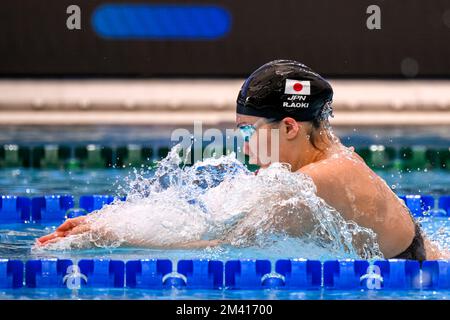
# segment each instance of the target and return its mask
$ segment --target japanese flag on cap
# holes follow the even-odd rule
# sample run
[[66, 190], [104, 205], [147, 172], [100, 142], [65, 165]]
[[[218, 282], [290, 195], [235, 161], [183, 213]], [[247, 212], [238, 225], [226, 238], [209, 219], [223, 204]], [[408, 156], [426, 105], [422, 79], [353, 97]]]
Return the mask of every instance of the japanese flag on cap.
[[288, 79], [286, 79], [285, 89], [284, 94], [289, 94], [310, 95], [310, 81], [303, 81]]

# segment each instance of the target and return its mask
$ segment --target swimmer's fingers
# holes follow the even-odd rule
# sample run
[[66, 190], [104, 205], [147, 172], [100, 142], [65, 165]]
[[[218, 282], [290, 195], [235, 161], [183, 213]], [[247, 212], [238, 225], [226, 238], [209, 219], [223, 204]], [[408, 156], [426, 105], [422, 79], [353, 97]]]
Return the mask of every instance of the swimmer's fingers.
[[54, 233], [38, 238], [36, 243], [39, 245], [44, 245], [44, 244], [52, 239], [56, 238], [58, 236]]
[[37, 238], [37, 243], [40, 245], [46, 244], [47, 242], [52, 240], [56, 238], [64, 237], [65, 235], [65, 233], [63, 232], [56, 231], [52, 233], [42, 237], [41, 236], [38, 240]]
[[74, 227], [72, 230], [68, 231], [55, 231], [55, 232], [37, 239], [36, 245], [41, 246], [42, 246], [46, 245], [50, 243], [54, 243], [60, 240], [60, 239], [70, 235], [74, 235], [84, 233], [90, 230], [90, 229], [89, 225], [81, 225]]
[[57, 237], [52, 239], [51, 239], [47, 241], [44, 243], [38, 243], [39, 246], [45, 246], [50, 244], [55, 243], [61, 240], [64, 237]]
[[55, 230], [59, 231], [67, 231], [74, 228], [82, 223], [86, 220], [86, 216], [82, 216], [84, 217], [80, 217], [69, 219], [68, 219]]
[[91, 230], [90, 225], [86, 224], [85, 224], [74, 227], [71, 231], [70, 231], [66, 234], [69, 235], [75, 235], [87, 232]]

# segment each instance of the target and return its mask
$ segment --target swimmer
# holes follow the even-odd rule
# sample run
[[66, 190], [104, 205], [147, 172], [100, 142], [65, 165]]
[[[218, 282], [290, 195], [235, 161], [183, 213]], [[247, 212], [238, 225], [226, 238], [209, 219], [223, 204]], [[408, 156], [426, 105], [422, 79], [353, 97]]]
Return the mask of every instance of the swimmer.
[[[292, 172], [300, 172], [310, 177], [316, 186], [318, 196], [342, 215], [344, 219], [355, 222], [360, 226], [372, 229], [376, 233], [379, 246], [385, 258], [411, 259], [416, 260], [437, 259], [441, 257], [439, 250], [428, 240], [402, 200], [398, 198], [385, 182], [365, 164], [364, 160], [350, 148], [345, 147], [332, 132], [328, 119], [332, 111], [331, 106], [333, 90], [327, 81], [308, 67], [295, 61], [287, 60], [277, 60], [265, 64], [250, 75], [241, 88], [237, 100], [236, 120], [237, 126], [246, 137], [247, 141], [244, 145], [244, 151], [249, 157], [250, 163], [257, 164], [263, 170], [273, 162], [289, 163]], [[63, 237], [87, 232], [91, 229], [86, 216], [67, 220], [53, 233], [38, 239], [38, 246], [59, 241]], [[181, 248], [199, 248], [219, 245], [227, 240], [218, 239], [211, 241], [194, 241], [170, 246]], [[285, 220], [285, 226], [280, 228], [294, 236], [306, 227], [291, 219]], [[264, 129], [268, 130], [277, 129], [277, 141], [271, 141], [271, 134], [261, 135]], [[270, 154], [269, 162], [261, 150], [271, 150], [271, 145], [277, 145], [276, 154]], [[261, 144], [265, 144], [265, 148], [260, 148]]]
[[[295, 61], [285, 60], [277, 60], [264, 65], [257, 70], [246, 80], [238, 96], [236, 121], [239, 128], [251, 128], [251, 139], [256, 139], [260, 130], [278, 128], [279, 162], [291, 164], [291, 170], [303, 173], [311, 177], [317, 188], [317, 195], [342, 214], [345, 219], [354, 221], [360, 226], [372, 229], [376, 234], [381, 251], [386, 258], [412, 259], [416, 260], [435, 259], [439, 257], [438, 249], [428, 240], [402, 200], [397, 197], [383, 180], [367, 166], [362, 158], [351, 148], [346, 148], [332, 132], [328, 120], [331, 113], [333, 90], [328, 82], [308, 67]], [[264, 168], [268, 164], [261, 161], [262, 155], [253, 153], [248, 143], [244, 146], [249, 155], [251, 163], [257, 164]], [[267, 146], [265, 150], [270, 150], [271, 135], [267, 134]]]

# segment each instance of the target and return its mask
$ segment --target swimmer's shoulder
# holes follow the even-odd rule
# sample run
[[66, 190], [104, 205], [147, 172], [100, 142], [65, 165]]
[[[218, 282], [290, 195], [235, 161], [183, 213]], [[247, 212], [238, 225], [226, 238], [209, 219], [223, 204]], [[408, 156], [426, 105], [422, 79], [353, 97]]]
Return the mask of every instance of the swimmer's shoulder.
[[309, 164], [299, 169], [298, 172], [308, 174], [312, 174], [315, 176], [321, 176], [333, 172], [334, 174], [342, 172], [360, 165], [364, 164], [356, 155], [335, 155], [325, 159], [315, 162]]
[[342, 156], [332, 157], [312, 163], [301, 168], [297, 171], [310, 177], [313, 181], [316, 187], [318, 196], [325, 200], [328, 204], [335, 208], [345, 215], [345, 212], [351, 212], [350, 207], [346, 201], [349, 188], [353, 190], [355, 194], [365, 189], [363, 186], [367, 186], [367, 169], [365, 163], [351, 154], [350, 156]]
[[345, 183], [346, 178], [351, 178], [364, 173], [366, 166], [363, 160], [353, 152], [351, 154], [343, 155], [336, 155], [307, 165], [299, 169], [298, 171], [311, 177], [318, 187], [322, 185], [332, 189], [334, 185], [338, 189], [340, 184]]
[[335, 186], [336, 185], [335, 170], [338, 164], [331, 160], [326, 159], [319, 161], [304, 166], [297, 171], [306, 175], [311, 178], [315, 185], [318, 193], [323, 199], [330, 191], [331, 193]]

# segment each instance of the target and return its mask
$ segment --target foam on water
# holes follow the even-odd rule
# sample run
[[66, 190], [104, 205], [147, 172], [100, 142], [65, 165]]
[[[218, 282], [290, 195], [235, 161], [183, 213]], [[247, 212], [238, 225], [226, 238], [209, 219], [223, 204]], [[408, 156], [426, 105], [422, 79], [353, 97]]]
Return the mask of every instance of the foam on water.
[[223, 244], [215, 249], [206, 249], [205, 253], [212, 253], [231, 247], [241, 247], [243, 252], [254, 247], [285, 251], [286, 255], [319, 258], [325, 252], [337, 258], [344, 257], [378, 258], [382, 257], [374, 232], [351, 221], [345, 221], [339, 213], [316, 195], [316, 187], [309, 177], [301, 173], [292, 173], [288, 165], [276, 163], [254, 175], [233, 155], [211, 158], [190, 167], [181, 167], [180, 146], [175, 146], [166, 158], [162, 160], [152, 178], [145, 178], [139, 174], [128, 182], [127, 200], [114, 202], [88, 216], [89, 232], [69, 236], [56, 243], [46, 245], [45, 249], [59, 250], [95, 247], [112, 248], [121, 246], [176, 247], [183, 243], [200, 240], [220, 240]]

